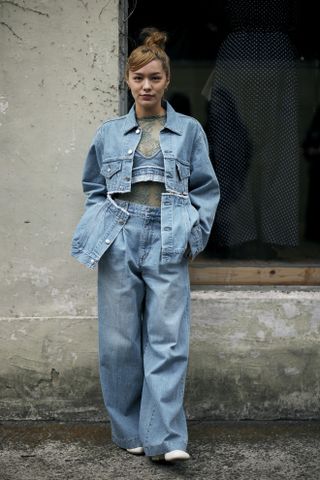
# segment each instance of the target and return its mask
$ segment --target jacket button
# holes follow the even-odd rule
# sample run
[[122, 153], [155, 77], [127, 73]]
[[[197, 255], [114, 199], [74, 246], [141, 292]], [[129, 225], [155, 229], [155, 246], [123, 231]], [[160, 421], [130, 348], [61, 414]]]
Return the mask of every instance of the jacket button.
[[121, 219], [117, 222], [121, 225], [123, 225], [125, 223], [123, 219]]
[[132, 154], [133, 152], [132, 148], [131, 150], [130, 148], [128, 151], [128, 154]]
[[139, 128], [134, 132], [137, 134], [141, 133], [140, 132], [140, 129]]
[[106, 239], [105, 242], [106, 244], [110, 244], [111, 243], [110, 239]]
[[130, 182], [130, 177], [126, 176], [128, 177], [124, 177], [124, 180], [128, 182], [129, 180]]

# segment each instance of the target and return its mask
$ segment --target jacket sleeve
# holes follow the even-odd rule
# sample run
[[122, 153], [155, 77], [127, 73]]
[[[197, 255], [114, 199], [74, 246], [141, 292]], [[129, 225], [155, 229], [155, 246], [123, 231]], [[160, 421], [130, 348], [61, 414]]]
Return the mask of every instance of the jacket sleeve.
[[189, 196], [191, 204], [197, 211], [199, 216], [199, 224], [194, 226], [195, 230], [200, 228], [201, 234], [201, 244], [199, 250], [202, 251], [205, 247], [208, 241], [220, 197], [220, 193], [219, 184], [212, 165], [209, 155], [208, 143], [207, 138], [200, 124], [197, 123], [198, 126], [192, 151], [190, 178], [189, 189]]
[[100, 128], [94, 138], [85, 161], [82, 178], [82, 183], [83, 191], [87, 197], [86, 200], [85, 207], [87, 208], [97, 203], [102, 202], [106, 199], [107, 190], [105, 178], [100, 172], [103, 154], [103, 141]]

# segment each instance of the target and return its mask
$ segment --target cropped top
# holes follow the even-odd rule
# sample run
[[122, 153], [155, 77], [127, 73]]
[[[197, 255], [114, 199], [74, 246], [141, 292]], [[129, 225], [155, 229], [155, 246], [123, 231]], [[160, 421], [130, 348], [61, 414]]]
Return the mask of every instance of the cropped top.
[[149, 181], [156, 182], [160, 182], [164, 183], [164, 161], [162, 152], [160, 150], [150, 157], [145, 156], [137, 150], [134, 157], [133, 161], [132, 178], [132, 184]]

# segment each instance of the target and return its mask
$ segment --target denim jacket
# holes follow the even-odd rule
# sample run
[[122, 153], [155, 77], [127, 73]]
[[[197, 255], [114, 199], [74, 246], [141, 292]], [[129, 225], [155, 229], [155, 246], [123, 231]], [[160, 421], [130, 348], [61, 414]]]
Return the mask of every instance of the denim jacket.
[[[167, 112], [166, 122], [160, 133], [160, 147], [164, 157], [165, 179], [165, 191], [161, 199], [161, 263], [180, 262], [188, 247], [192, 259], [204, 249], [208, 240], [220, 195], [218, 182], [209, 157], [207, 139], [199, 122], [194, 118], [175, 112], [168, 102], [163, 102]], [[112, 194], [130, 192], [131, 186], [133, 158], [141, 136], [141, 130], [138, 125], [133, 106], [128, 114], [104, 122], [97, 131], [92, 143], [85, 162], [82, 180], [83, 190], [87, 197], [84, 212], [73, 235], [71, 253], [78, 261], [93, 269], [101, 257], [109, 248], [129, 218], [129, 213], [117, 204]]]

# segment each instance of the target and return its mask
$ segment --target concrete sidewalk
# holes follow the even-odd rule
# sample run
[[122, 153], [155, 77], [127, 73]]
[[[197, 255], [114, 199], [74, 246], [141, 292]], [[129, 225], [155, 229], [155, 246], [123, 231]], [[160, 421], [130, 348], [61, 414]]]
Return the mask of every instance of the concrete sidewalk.
[[25, 422], [1, 422], [0, 427], [0, 480], [49, 480], [53, 479], [76, 480], [111, 480], [188, 479], [199, 480], [206, 479], [229, 480], [294, 480], [299, 479], [320, 480], [320, 423], [308, 421], [300, 422], [284, 422], [242, 422], [238, 423], [220, 422], [211, 423], [189, 422], [190, 443], [189, 449], [191, 460], [181, 465], [155, 464], [146, 457], [135, 457], [111, 444], [109, 427], [102, 423], [77, 423]]

